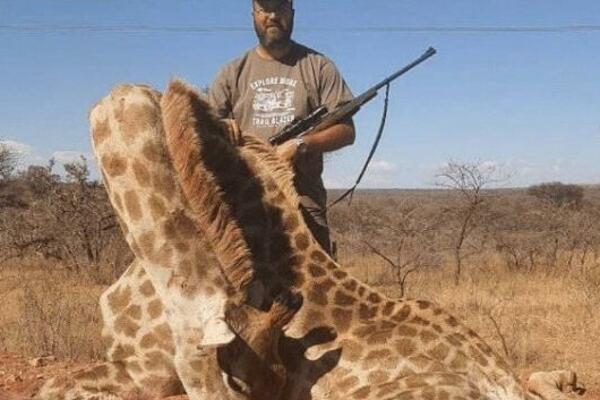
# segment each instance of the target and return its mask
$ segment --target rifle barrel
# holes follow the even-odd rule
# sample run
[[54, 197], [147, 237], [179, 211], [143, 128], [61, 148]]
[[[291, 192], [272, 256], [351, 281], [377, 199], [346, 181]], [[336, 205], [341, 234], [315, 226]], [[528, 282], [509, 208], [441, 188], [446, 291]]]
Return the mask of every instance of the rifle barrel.
[[373, 90], [377, 91], [378, 90], [389, 83], [410, 70], [424, 61], [429, 58], [436, 54], [437, 50], [433, 47], [429, 47], [419, 58], [414, 61], [388, 77], [368, 90], [369, 91]]

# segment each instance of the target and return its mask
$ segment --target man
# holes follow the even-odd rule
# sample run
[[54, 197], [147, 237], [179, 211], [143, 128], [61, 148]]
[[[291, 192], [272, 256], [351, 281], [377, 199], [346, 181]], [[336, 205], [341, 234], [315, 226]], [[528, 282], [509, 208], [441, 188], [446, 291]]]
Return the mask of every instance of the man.
[[[329, 59], [313, 50], [291, 40], [295, 10], [291, 0], [252, 0], [254, 27], [259, 41], [258, 45], [221, 69], [210, 90], [210, 99], [218, 114], [223, 118], [233, 118], [241, 130], [254, 133], [266, 139], [274, 135], [295, 119], [303, 118], [323, 104], [330, 110], [353, 97], [335, 66]], [[326, 129], [299, 139], [292, 139], [278, 146], [276, 151], [283, 159], [293, 163], [296, 174], [295, 185], [300, 197], [305, 219], [314, 236], [326, 251], [331, 252], [331, 247], [326, 216], [326, 193], [321, 176], [323, 169], [323, 153], [333, 151], [353, 143], [355, 135], [353, 120], [349, 119]]]

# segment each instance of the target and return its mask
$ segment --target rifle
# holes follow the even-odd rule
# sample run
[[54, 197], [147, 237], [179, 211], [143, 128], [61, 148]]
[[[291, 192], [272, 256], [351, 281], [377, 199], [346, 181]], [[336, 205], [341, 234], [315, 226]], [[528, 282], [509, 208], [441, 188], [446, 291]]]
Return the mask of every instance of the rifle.
[[269, 142], [274, 145], [278, 145], [294, 137], [301, 137], [310, 133], [325, 129], [335, 124], [344, 119], [352, 116], [366, 103], [372, 99], [377, 95], [378, 90], [432, 56], [437, 53], [433, 47], [429, 47], [420, 57], [401, 69], [386, 78], [352, 100], [343, 104], [331, 112], [324, 106], [319, 107], [306, 117], [292, 122], [288, 125], [280, 132], [269, 138]]

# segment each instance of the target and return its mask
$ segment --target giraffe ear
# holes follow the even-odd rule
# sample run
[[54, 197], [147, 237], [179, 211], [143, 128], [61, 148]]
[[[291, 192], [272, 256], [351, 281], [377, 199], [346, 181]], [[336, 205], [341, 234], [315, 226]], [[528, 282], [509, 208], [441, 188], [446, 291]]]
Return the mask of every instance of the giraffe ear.
[[204, 335], [200, 341], [200, 346], [207, 347], [213, 347], [225, 345], [231, 343], [235, 339], [235, 335], [224, 320], [223, 318], [214, 318], [214, 319], [207, 321], [203, 328], [204, 330]]

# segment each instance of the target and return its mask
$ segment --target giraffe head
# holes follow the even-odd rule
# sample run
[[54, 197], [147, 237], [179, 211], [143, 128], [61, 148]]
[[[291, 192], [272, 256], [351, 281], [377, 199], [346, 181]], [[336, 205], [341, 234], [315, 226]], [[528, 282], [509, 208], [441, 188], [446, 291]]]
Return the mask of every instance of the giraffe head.
[[279, 399], [287, 380], [287, 370], [279, 354], [280, 339], [285, 325], [290, 322], [302, 304], [302, 296], [288, 292], [282, 292], [274, 301], [268, 314], [250, 306], [232, 307], [226, 311], [227, 320], [233, 331], [237, 333], [236, 339], [229, 345], [218, 349], [218, 362], [222, 370], [228, 374], [230, 386], [235, 390], [246, 394], [253, 399]]

